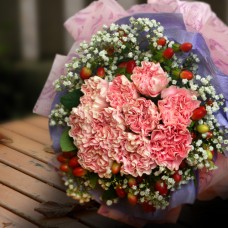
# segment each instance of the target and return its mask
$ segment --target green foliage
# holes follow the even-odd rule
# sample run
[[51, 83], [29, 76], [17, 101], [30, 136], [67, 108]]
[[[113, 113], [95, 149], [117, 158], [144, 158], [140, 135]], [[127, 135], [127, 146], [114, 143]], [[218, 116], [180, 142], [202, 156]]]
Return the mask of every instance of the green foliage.
[[75, 90], [61, 97], [61, 102], [66, 108], [70, 110], [74, 107], [77, 107], [80, 103], [80, 98], [83, 94], [80, 89], [76, 89], [78, 90]]
[[95, 173], [89, 173], [88, 178], [89, 179], [91, 188], [95, 188], [97, 184], [98, 180], [98, 175]]
[[113, 199], [117, 197], [115, 190], [116, 189], [110, 188], [109, 189], [103, 192], [102, 196], [102, 200], [106, 201], [109, 200]]
[[67, 128], [62, 134], [60, 140], [60, 144], [62, 151], [67, 152], [73, 151], [77, 149], [73, 142], [73, 140], [69, 135], [69, 128]]

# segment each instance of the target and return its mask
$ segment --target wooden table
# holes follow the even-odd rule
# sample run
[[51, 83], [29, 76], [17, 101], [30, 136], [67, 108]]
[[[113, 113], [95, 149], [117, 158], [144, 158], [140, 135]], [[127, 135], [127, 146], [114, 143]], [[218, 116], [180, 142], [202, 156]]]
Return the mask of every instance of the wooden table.
[[[63, 183], [59, 175], [50, 163], [55, 158], [54, 153], [50, 150], [51, 146], [51, 142], [48, 127], [48, 119], [37, 115], [33, 115], [22, 119], [8, 122], [0, 125], [0, 133], [12, 140], [7, 143], [0, 144], [0, 228], [16, 227], [29, 228], [38, 227], [81, 228], [91, 227], [92, 228], [125, 228], [130, 226], [97, 214], [96, 209], [84, 210], [78, 212], [72, 216], [65, 216], [57, 218], [46, 218], [34, 208], [39, 208], [41, 203], [50, 201], [58, 203], [76, 203], [72, 199], [66, 196]], [[228, 200], [215, 199], [209, 202], [197, 202], [193, 205], [185, 205], [176, 224], [151, 224], [145, 227], [180, 227], [196, 227], [200, 224], [204, 227], [214, 221], [208, 218], [216, 218], [215, 224], [226, 222], [226, 218], [228, 207]]]
[[8, 122], [0, 125], [0, 133], [12, 140], [11, 142], [0, 144], [0, 227], [21, 227], [25, 228], [42, 227], [73, 227], [77, 228], [94, 227], [126, 227], [126, 225], [97, 214], [96, 210], [84, 211], [78, 213], [74, 218], [66, 216], [59, 218], [54, 218], [48, 219], [34, 209], [40, 207], [40, 203], [51, 201], [58, 203], [73, 203], [72, 199], [66, 196], [63, 182], [58, 174], [50, 164], [50, 160], [55, 159], [53, 152], [49, 150], [51, 143], [48, 128], [48, 122], [47, 118], [34, 115], [33, 116], [18, 120]]

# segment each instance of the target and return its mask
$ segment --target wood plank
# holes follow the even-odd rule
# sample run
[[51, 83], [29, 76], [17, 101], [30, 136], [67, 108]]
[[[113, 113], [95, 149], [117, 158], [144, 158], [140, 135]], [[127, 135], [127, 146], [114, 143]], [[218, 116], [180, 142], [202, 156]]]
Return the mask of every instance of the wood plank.
[[0, 160], [1, 162], [19, 170], [19, 171], [23, 172], [40, 180], [48, 184], [64, 191], [65, 188], [61, 179], [57, 172], [52, 166], [33, 158], [26, 155], [10, 148], [3, 145], [0, 145]]
[[36, 201], [12, 189], [0, 183], [0, 206], [5, 208], [24, 218], [33, 223], [37, 225], [40, 225], [39, 221], [43, 219], [45, 217], [33, 209], [39, 207], [39, 203]]
[[[51, 219], [48, 219], [33, 209], [39, 207], [39, 203], [32, 199], [0, 183], [0, 206], [29, 221], [34, 224], [38, 225], [40, 227], [62, 227], [60, 228], [69, 227], [85, 228], [87, 227], [73, 219], [67, 217]], [[18, 226], [21, 227], [28, 227], [30, 228], [30, 226]], [[67, 226], [68, 222], [70, 226]]]
[[102, 228], [107, 228], [105, 227], [112, 228], [129, 228], [133, 227], [129, 225], [118, 221], [116, 220], [111, 219], [107, 217], [101, 216], [103, 215], [98, 214], [96, 209], [89, 211], [84, 211], [75, 213], [74, 216], [76, 218], [81, 222], [91, 227]]
[[59, 203], [75, 203], [75, 201], [69, 197], [63, 192], [34, 178], [23, 173], [8, 166], [4, 164], [0, 163], [0, 169], [1, 177], [0, 182], [5, 185], [28, 196], [33, 199], [40, 202], [44, 202], [51, 201]]
[[33, 115], [28, 117], [27, 117], [23, 119], [22, 120], [22, 121], [38, 127], [44, 129], [48, 131], [49, 130], [48, 119], [49, 118], [37, 115]]
[[6, 144], [6, 146], [16, 150], [24, 153], [25, 154], [37, 159], [46, 163], [48, 163], [54, 159], [55, 159], [55, 155], [49, 152], [46, 152], [45, 150], [45, 146], [42, 144], [34, 141], [18, 134], [6, 129], [0, 127], [0, 132], [7, 137], [10, 137], [8, 138], [12, 139], [12, 143], [10, 143]]
[[11, 131], [19, 134], [35, 141], [41, 143], [45, 145], [51, 145], [52, 143], [50, 136], [49, 131], [46, 130], [22, 121], [16, 120], [17, 121], [8, 122], [1, 125], [1, 127], [7, 129]]
[[4, 228], [19, 227], [26, 227], [33, 228], [37, 227], [37, 226], [24, 219], [9, 211], [2, 207], [0, 207], [0, 227]]
[[73, 219], [65, 217], [63, 218], [46, 219], [42, 221], [42, 225], [46, 227], [54, 227], [58, 228], [56, 227], [63, 228], [87, 228], [89, 227], [79, 222], [75, 219]]

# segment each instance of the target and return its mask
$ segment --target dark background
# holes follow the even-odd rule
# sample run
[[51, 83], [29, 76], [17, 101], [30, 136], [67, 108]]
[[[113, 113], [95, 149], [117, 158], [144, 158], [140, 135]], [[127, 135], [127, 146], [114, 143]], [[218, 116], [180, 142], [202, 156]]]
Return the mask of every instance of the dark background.
[[[55, 54], [61, 54], [66, 55], [69, 50], [69, 36], [68, 39], [68, 46], [66, 46], [66, 32], [63, 26], [65, 19], [63, 11], [64, 7], [64, 0], [37, 0], [36, 3], [37, 21], [38, 41], [38, 53], [36, 58], [29, 59], [23, 56], [22, 40], [21, 35], [23, 28], [21, 27], [20, 2], [25, 0], [0, 0], [0, 122], [2, 122], [30, 115], [49, 73]], [[224, 0], [215, 1], [215, 0], [205, 1], [206, 2], [210, 2], [212, 10], [225, 22], [228, 20], [226, 9], [228, 10], [228, 1]], [[69, 0], [75, 4], [75, 12], [89, 4], [92, 1], [88, 0]], [[134, 0], [136, 1], [117, 0], [127, 9], [131, 4], [140, 3], [146, 3], [146, 0]]]

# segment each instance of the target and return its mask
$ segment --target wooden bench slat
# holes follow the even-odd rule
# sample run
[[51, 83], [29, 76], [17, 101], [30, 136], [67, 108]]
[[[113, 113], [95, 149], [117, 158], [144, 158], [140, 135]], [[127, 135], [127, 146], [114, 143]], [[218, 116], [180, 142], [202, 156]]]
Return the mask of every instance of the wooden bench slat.
[[39, 202], [36, 201], [12, 189], [0, 183], [0, 206], [4, 207], [18, 215], [36, 224], [39, 224], [38, 220], [42, 220], [44, 216], [34, 210], [34, 208], [40, 207], [39, 206]]
[[30, 197], [31, 198], [40, 202], [44, 202], [51, 201], [59, 203], [73, 203], [74, 201], [63, 192], [32, 177], [18, 171], [4, 164], [0, 163], [0, 169], [1, 177], [0, 182], [1, 182], [5, 185]]
[[75, 219], [67, 218], [55, 218], [53, 219], [47, 219], [43, 220], [42, 225], [46, 226], [45, 227], [68, 228], [87, 228], [89, 227], [79, 222]]
[[26, 227], [33, 228], [37, 227], [37, 226], [24, 219], [9, 211], [2, 207], [0, 207], [0, 227], [6, 227], [4, 228], [10, 227], [8, 228], [15, 227]]
[[42, 181], [60, 189], [64, 191], [65, 187], [64, 188], [63, 183], [57, 172], [56, 172], [52, 166], [42, 162], [17, 151], [3, 145], [0, 145], [0, 160], [1, 162], [17, 169], [20, 171], [32, 176]]
[[[56, 227], [67, 228], [69, 227], [86, 228], [86, 226], [75, 220], [67, 217], [58, 218], [50, 219], [45, 218], [43, 215], [34, 210], [34, 209], [40, 207], [39, 203], [32, 199], [6, 186], [0, 183], [0, 206], [7, 209], [13, 213], [14, 213], [16, 217], [17, 215], [27, 220], [32, 223], [36, 224], [40, 227]], [[30, 226], [20, 226], [23, 227], [29, 227], [30, 228]], [[31, 228], [33, 227], [32, 225]]]
[[1, 125], [2, 128], [5, 128], [19, 134], [35, 141], [46, 145], [50, 145], [52, 144], [50, 136], [49, 131], [46, 130], [32, 125], [28, 123], [26, 123], [22, 121], [16, 120], [18, 121], [14, 121], [6, 123]]
[[10, 143], [6, 144], [6, 146], [16, 150], [24, 153], [32, 157], [42, 161], [46, 163], [48, 163], [54, 158], [54, 154], [50, 153], [45, 151], [45, 146], [42, 144], [34, 141], [18, 134], [7, 129], [1, 128], [0, 127], [0, 132], [7, 137], [10, 137], [8, 138], [12, 139], [12, 143]]
[[91, 227], [102, 228], [107, 228], [105, 227], [112, 228], [131, 228], [131, 226], [115, 220], [111, 219], [107, 217], [101, 216], [103, 215], [98, 214], [96, 210], [90, 210], [92, 211], [88, 211], [78, 212], [74, 214], [74, 217], [78, 219], [82, 222]]
[[30, 124], [43, 129], [48, 131], [49, 130], [48, 123], [48, 118], [46, 117], [36, 115], [32, 115], [32, 116], [27, 117], [24, 119], [22, 119], [22, 121]]

